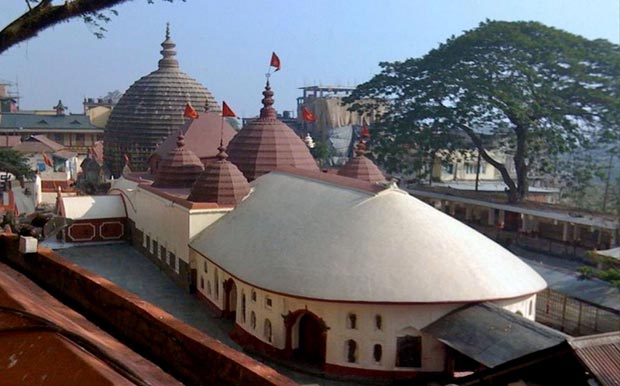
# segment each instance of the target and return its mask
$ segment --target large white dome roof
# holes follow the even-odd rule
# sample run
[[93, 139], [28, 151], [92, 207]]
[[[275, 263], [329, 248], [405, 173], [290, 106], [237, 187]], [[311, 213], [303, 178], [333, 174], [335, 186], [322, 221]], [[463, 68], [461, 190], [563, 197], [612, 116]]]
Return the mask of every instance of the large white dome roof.
[[192, 240], [190, 246], [240, 280], [269, 291], [300, 297], [335, 301], [409, 303], [463, 302], [508, 299], [536, 293], [546, 287], [545, 281], [517, 257], [493, 241], [469, 227], [396, 188], [382, 189], [348, 178], [309, 172], [295, 172], [291, 171], [275, 171], [259, 178], [253, 183], [254, 191], [237, 208], [206, 229]]

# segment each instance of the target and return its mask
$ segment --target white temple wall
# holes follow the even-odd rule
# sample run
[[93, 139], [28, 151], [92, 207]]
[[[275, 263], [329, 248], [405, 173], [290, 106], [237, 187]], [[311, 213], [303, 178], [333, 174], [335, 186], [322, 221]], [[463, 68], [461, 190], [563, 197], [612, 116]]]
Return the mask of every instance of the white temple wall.
[[[326, 348], [326, 363], [347, 367], [389, 371], [443, 371], [445, 364], [445, 346], [435, 339], [420, 332], [420, 330], [448, 313], [464, 305], [464, 303], [406, 305], [387, 304], [341, 303], [301, 299], [261, 290], [236, 279], [196, 252], [191, 250], [192, 257], [198, 262], [198, 290], [217, 307], [224, 310], [225, 304], [225, 293], [222, 282], [230, 278], [234, 280], [236, 288], [236, 322], [248, 333], [280, 350], [284, 350], [286, 345], [286, 329], [283, 316], [291, 312], [306, 309], [321, 318], [328, 325]], [[408, 335], [422, 337], [422, 366], [418, 368], [396, 367], [397, 338]], [[512, 312], [520, 311], [525, 316], [533, 320], [534, 314], [529, 312], [530, 307], [535, 310], [535, 294], [515, 299], [498, 301], [494, 303]], [[357, 343], [356, 360], [353, 364], [348, 361], [347, 341], [353, 339]], [[298, 320], [292, 330], [292, 349], [298, 347]], [[382, 354], [380, 362], [375, 360], [373, 353], [375, 344], [381, 345]], [[265, 333], [265, 320], [269, 320], [272, 334], [270, 342]], [[351, 328], [350, 313], [356, 316], [355, 328]], [[241, 306], [245, 295], [245, 318]], [[204, 261], [207, 261], [207, 272], [204, 271]], [[377, 316], [380, 317], [380, 329], [377, 325]], [[252, 292], [256, 292], [256, 300], [252, 299]]]

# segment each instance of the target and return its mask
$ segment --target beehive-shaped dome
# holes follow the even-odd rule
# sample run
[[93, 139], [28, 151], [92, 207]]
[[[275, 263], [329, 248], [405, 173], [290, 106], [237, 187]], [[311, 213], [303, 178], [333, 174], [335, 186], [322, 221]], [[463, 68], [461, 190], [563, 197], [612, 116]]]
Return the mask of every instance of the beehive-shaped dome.
[[366, 146], [364, 142], [360, 140], [355, 153], [355, 157], [351, 158], [338, 172], [339, 175], [362, 180], [372, 183], [381, 183], [386, 182], [386, 178], [374, 162], [365, 156]]
[[304, 142], [298, 137], [292, 129], [278, 119], [273, 105], [274, 101], [269, 82], [267, 82], [262, 99], [263, 107], [260, 112], [260, 117], [247, 125], [232, 139], [228, 146], [229, 160], [236, 165], [246, 177], [250, 181], [279, 167], [290, 166], [297, 168], [315, 171], [319, 170], [317, 165]]
[[192, 187], [188, 200], [195, 202], [212, 202], [222, 206], [236, 206], [250, 191], [250, 186], [246, 178], [237, 167], [226, 159], [228, 157], [222, 144], [219, 145], [218, 161], [207, 166], [204, 171], [200, 174]]
[[185, 148], [184, 137], [180, 131], [177, 141], [177, 147], [168, 153], [161, 161], [152, 186], [162, 188], [190, 188], [204, 168], [201, 161], [192, 151]]
[[104, 145], [105, 161], [114, 176], [119, 176], [123, 166], [123, 156], [129, 153], [133, 162], [132, 166], [135, 171], [146, 171], [148, 158], [156, 149], [159, 143], [184, 124], [183, 110], [188, 102], [195, 106], [209, 106], [209, 111], [219, 111], [219, 106], [209, 91], [197, 81], [181, 71], [176, 56], [175, 45], [166, 29], [166, 38], [162, 45], [162, 57], [159, 61], [158, 69], [136, 81], [124, 94], [114, 108], [107, 123], [104, 136]]

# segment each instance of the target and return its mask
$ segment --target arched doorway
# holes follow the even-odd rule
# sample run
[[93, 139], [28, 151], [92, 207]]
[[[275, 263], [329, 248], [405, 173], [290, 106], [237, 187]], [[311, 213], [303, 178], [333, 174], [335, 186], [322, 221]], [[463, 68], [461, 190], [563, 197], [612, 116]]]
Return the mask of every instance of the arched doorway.
[[316, 365], [321, 365], [325, 363], [326, 340], [326, 334], [327, 330], [324, 322], [312, 313], [306, 312], [299, 317], [298, 328], [298, 347], [296, 351], [296, 356], [303, 361]]
[[233, 279], [228, 279], [223, 282], [224, 293], [225, 297], [223, 316], [234, 321], [236, 317], [237, 297], [237, 288], [235, 283]]

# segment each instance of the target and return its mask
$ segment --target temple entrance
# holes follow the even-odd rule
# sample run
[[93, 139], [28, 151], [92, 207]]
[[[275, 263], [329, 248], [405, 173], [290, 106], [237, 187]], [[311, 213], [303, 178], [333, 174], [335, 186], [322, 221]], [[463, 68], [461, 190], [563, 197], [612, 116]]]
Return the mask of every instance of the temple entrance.
[[297, 356], [302, 360], [315, 365], [321, 365], [325, 363], [326, 340], [326, 329], [324, 323], [317, 317], [310, 313], [306, 312], [299, 318], [299, 344], [297, 352]]
[[223, 285], [225, 293], [225, 300], [223, 316], [234, 321], [236, 320], [237, 295], [237, 288], [235, 283], [233, 279], [229, 279], [224, 281]]

